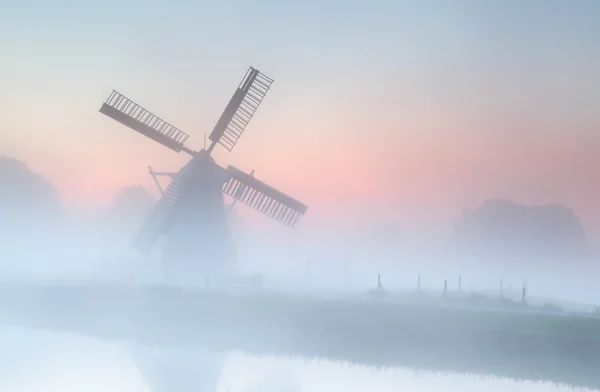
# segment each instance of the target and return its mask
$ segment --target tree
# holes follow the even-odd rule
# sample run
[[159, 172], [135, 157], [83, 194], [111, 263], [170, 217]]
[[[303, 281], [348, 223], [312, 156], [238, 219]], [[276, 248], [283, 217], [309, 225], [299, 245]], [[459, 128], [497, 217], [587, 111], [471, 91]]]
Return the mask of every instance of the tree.
[[144, 187], [137, 185], [135, 186], [128, 186], [123, 188], [117, 193], [109, 207], [108, 213], [113, 220], [123, 222], [140, 224], [156, 201], [147, 191]]
[[582, 224], [572, 210], [563, 205], [555, 204], [550, 204], [542, 206], [527, 206], [519, 205], [510, 200], [495, 199], [487, 201], [477, 209], [464, 211], [455, 226], [455, 238], [464, 250], [475, 251], [504, 258], [513, 257], [534, 259], [547, 258], [580, 257], [587, 255], [588, 247], [585, 231]]
[[95, 215], [82, 229], [79, 234], [89, 250], [93, 248], [95, 254], [102, 259], [126, 255], [133, 251], [130, 244], [136, 233], [142, 225], [156, 200], [141, 186], [135, 185], [121, 188], [115, 195], [112, 201]]
[[135, 185], [133, 186], [126, 186], [118, 191], [112, 201], [103, 212], [99, 214], [98, 219], [102, 227], [110, 233], [109, 237], [115, 236], [120, 239], [118, 242], [128, 243], [147, 217], [156, 200], [141, 186]]
[[41, 176], [31, 171], [24, 163], [14, 159], [0, 156], [0, 258], [2, 262], [0, 266], [3, 270], [14, 270], [26, 265], [29, 269], [40, 260], [48, 258], [51, 251], [55, 248], [64, 217], [58, 193], [55, 187]]
[[38, 174], [32, 172], [23, 162], [7, 157], [0, 157], [0, 225], [4, 231], [12, 231], [20, 228], [28, 230], [32, 229], [31, 224], [38, 228], [46, 223], [54, 222], [62, 216], [62, 210], [59, 195], [55, 187], [48, 181]]

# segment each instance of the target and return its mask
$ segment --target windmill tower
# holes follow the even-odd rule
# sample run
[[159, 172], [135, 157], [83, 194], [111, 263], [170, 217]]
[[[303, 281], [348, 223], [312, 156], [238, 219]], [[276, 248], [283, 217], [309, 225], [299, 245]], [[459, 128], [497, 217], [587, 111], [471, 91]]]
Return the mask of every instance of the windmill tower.
[[235, 259], [235, 248], [227, 225], [223, 194], [251, 207], [293, 229], [307, 210], [307, 206], [250, 175], [230, 165], [226, 168], [219, 166], [210, 155], [218, 143], [230, 152], [234, 147], [274, 81], [250, 66], [209, 136], [210, 147], [195, 152], [185, 146], [189, 135], [114, 90], [100, 108], [100, 112], [178, 153], [183, 151], [192, 157], [177, 173], [158, 173], [149, 168], [151, 176], [164, 175], [172, 178], [169, 185], [163, 192], [158, 183], [162, 195], [132, 241], [132, 246], [141, 252], [148, 253], [158, 239], [162, 238], [162, 256], [163, 266], [171, 276], [224, 277], [231, 273]]

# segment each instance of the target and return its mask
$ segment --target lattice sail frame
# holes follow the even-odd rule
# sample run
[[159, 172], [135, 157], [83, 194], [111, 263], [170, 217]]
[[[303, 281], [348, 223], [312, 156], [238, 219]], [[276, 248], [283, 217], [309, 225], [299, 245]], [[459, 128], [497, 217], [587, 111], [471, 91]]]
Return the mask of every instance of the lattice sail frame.
[[115, 90], [114, 89], [102, 106], [100, 112], [152, 139], [169, 148], [177, 152], [182, 151], [189, 135], [150, 112]]
[[145, 220], [136, 234], [132, 242], [132, 246], [140, 251], [147, 253], [168, 226], [169, 221], [172, 217], [172, 210], [173, 206], [180, 194], [180, 182], [176, 177], [172, 180]]
[[301, 218], [306, 212], [308, 207], [300, 202], [236, 168], [230, 165], [227, 169], [228, 179], [223, 186], [223, 192], [227, 195], [268, 216], [290, 227], [295, 228]]
[[252, 67], [250, 67], [241, 82], [208, 138], [213, 142], [221, 144], [227, 150], [231, 152], [239, 139], [273, 83], [273, 79], [269, 78]]

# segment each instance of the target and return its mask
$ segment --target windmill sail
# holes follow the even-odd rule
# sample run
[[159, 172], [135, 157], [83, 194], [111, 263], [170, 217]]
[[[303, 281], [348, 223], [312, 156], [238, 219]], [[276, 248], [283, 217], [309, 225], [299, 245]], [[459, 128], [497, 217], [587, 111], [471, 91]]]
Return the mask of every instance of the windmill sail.
[[218, 121], [209, 137], [213, 143], [211, 149], [217, 142], [229, 151], [231, 151], [235, 145], [270, 88], [273, 80], [264, 75], [254, 68], [250, 67]]
[[142, 225], [133, 240], [132, 245], [134, 248], [142, 252], [147, 253], [168, 225], [171, 214], [172, 207], [179, 194], [180, 181], [174, 179], [163, 193], [161, 199], [160, 198]]
[[300, 202], [277, 190], [236, 168], [230, 165], [227, 169], [228, 179], [223, 187], [223, 192], [229, 196], [276, 220], [292, 228], [296, 227], [300, 219], [306, 212], [308, 207]]
[[140, 106], [128, 98], [114, 90], [100, 109], [100, 112], [173, 150], [179, 152], [184, 149], [184, 145], [189, 135], [163, 120]]

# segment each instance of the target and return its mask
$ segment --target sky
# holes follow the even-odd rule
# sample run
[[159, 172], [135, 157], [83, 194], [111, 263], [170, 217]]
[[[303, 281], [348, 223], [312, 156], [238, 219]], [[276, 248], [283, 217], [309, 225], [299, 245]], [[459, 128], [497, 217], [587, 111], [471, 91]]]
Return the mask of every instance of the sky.
[[147, 168], [175, 171], [189, 158], [160, 146], [97, 112], [114, 88], [191, 135], [190, 148], [202, 148], [204, 133], [209, 133], [249, 65], [254, 66], [276, 81], [232, 154], [221, 148], [214, 153], [218, 163], [235, 165], [309, 205], [308, 222], [341, 215], [368, 215], [387, 219], [451, 222], [465, 206], [477, 206], [490, 197], [506, 197], [525, 204], [563, 203], [574, 209], [589, 231], [600, 235], [600, 26], [600, 3], [592, 0], [420, 1], [347, 0], [287, 2], [260, 1], [154, 1], [0, 0], [0, 85], [0, 154], [19, 158], [57, 185], [65, 202], [72, 206], [98, 206], [110, 201], [120, 187], [140, 183], [155, 193]]

